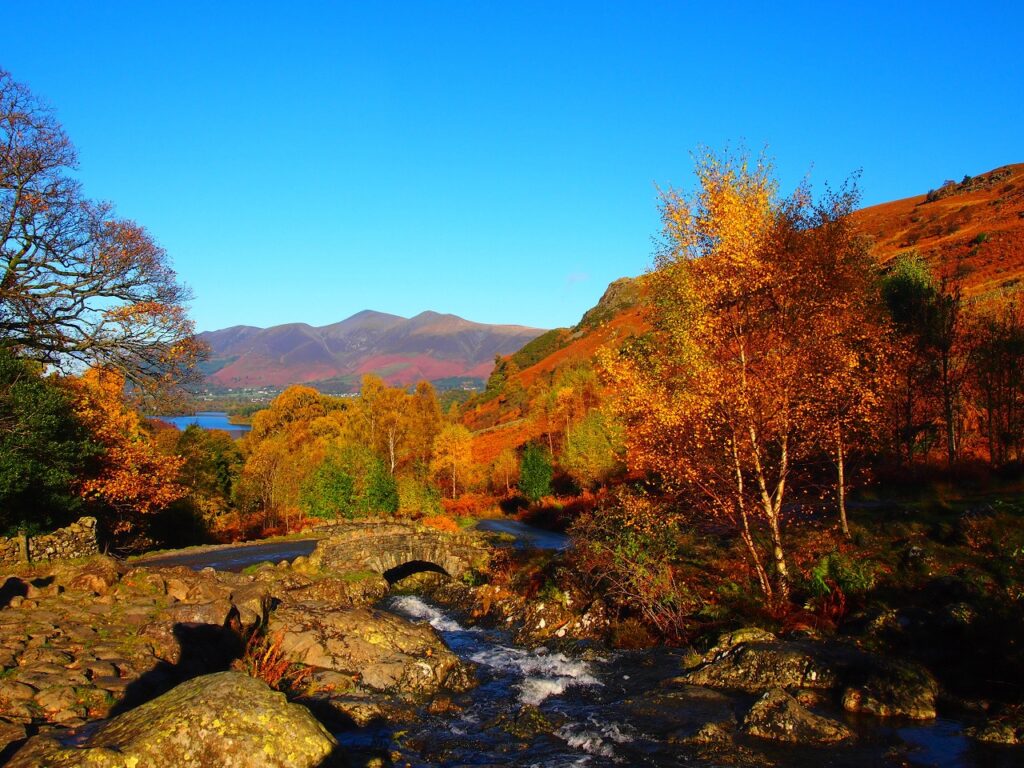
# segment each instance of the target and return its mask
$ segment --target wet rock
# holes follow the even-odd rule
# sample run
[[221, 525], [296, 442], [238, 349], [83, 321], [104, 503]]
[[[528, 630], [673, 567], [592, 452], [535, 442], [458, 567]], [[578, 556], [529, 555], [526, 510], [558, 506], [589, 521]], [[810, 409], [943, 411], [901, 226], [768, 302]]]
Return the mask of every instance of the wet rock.
[[971, 727], [965, 730], [966, 734], [975, 740], [991, 744], [1007, 745], [1011, 746], [1024, 745], [1024, 710], [1015, 710], [994, 718], [983, 725]]
[[882, 658], [850, 646], [810, 641], [773, 641], [759, 638], [751, 641], [728, 636], [703, 658], [704, 662], [674, 681], [690, 684], [758, 693], [777, 688], [798, 691], [808, 704], [816, 702], [807, 691], [841, 691], [844, 708], [848, 711], [884, 717], [896, 716], [917, 719], [935, 718], [935, 700], [939, 688], [931, 674], [919, 665]]
[[553, 733], [564, 724], [564, 717], [559, 717], [556, 713], [551, 716], [558, 719], [556, 721], [542, 713], [538, 707], [531, 705], [523, 705], [515, 715], [501, 715], [493, 722], [488, 724], [488, 728], [497, 727], [518, 738], [525, 740], [531, 740], [539, 735]]
[[339, 610], [333, 605], [318, 601], [280, 606], [269, 619], [268, 632], [271, 637], [280, 637], [281, 648], [294, 662], [355, 675], [363, 684], [371, 689], [409, 694], [431, 693], [442, 687], [461, 664], [429, 625], [412, 623], [392, 614], [361, 608]]
[[805, 642], [769, 642], [760, 640], [753, 642], [743, 642], [708, 657], [710, 661], [676, 679], [687, 684], [738, 690], [753, 693], [760, 693], [773, 688], [794, 688], [831, 689], [839, 686], [844, 672], [852, 662], [852, 653], [846, 649]]
[[743, 731], [751, 736], [782, 742], [805, 744], [830, 744], [852, 738], [852, 732], [842, 723], [811, 713], [791, 696], [781, 689], [774, 689], [764, 694], [752, 707], [743, 720]]
[[862, 682], [846, 687], [842, 697], [844, 709], [851, 712], [871, 714], [880, 717], [905, 717], [913, 719], [933, 719], [936, 715], [936, 698], [939, 688], [933, 676], [925, 668], [906, 662], [880, 661], [866, 675]]
[[683, 743], [700, 745], [717, 744], [727, 742], [731, 739], [734, 725], [731, 721], [705, 723], [696, 733], [679, 740]]
[[77, 746], [67, 746], [53, 735], [35, 736], [18, 751], [9, 765], [13, 768], [47, 765], [56, 768], [94, 766], [98, 768], [173, 768], [188, 765], [234, 768], [322, 766], [338, 748], [335, 740], [304, 707], [287, 703], [283, 694], [273, 692], [263, 683], [238, 672], [223, 672], [191, 680], [156, 699], [107, 722]]
[[777, 641], [776, 636], [772, 633], [757, 627], [746, 627], [720, 635], [714, 646], [707, 651], [702, 657], [698, 657], [701, 663], [709, 663], [723, 656], [738, 646], [748, 643], [768, 643]]
[[456, 714], [462, 711], [462, 707], [454, 703], [449, 696], [442, 695], [434, 698], [427, 707], [427, 711], [431, 714], [437, 715], [446, 714]]

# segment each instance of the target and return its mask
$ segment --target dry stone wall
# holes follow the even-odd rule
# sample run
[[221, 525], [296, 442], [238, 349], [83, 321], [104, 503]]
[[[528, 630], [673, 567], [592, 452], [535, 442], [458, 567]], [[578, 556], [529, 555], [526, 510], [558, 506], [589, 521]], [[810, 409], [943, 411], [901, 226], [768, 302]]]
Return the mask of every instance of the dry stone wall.
[[99, 553], [96, 532], [96, 519], [92, 517], [83, 517], [71, 525], [48, 534], [36, 536], [17, 535], [10, 538], [0, 538], [0, 564], [13, 565], [26, 562], [44, 562], [56, 560], [65, 560], [90, 556]]

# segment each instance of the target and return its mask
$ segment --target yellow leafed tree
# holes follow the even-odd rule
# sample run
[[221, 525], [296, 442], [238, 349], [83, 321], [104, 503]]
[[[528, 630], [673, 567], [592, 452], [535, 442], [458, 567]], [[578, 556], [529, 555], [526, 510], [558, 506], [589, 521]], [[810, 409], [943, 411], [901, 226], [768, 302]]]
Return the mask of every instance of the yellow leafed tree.
[[[791, 576], [783, 538], [783, 508], [794, 463], [835, 440], [837, 409], [827, 407], [849, 367], [837, 362], [865, 353], [844, 330], [861, 322], [848, 295], [867, 290], [870, 261], [857, 237], [825, 237], [830, 227], [843, 226], [857, 196], [846, 188], [815, 205], [805, 187], [780, 200], [769, 162], [707, 152], [697, 158], [698, 190], [690, 197], [671, 191], [663, 194], [662, 209], [665, 242], [651, 277], [653, 337], [633, 344], [619, 354], [605, 353], [602, 360], [617, 396], [613, 405], [626, 428], [627, 458], [631, 468], [656, 474], [697, 510], [732, 521], [739, 533], [765, 597], [770, 602], [788, 600]], [[758, 547], [757, 527], [763, 525], [770, 545], [766, 554]]]

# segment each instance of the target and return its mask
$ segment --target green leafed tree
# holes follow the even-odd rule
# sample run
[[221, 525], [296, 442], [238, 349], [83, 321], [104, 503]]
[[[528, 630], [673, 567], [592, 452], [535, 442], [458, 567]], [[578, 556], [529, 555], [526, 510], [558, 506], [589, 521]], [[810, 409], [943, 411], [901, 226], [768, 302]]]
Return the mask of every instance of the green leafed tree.
[[328, 456], [304, 483], [300, 497], [300, 507], [307, 516], [326, 519], [347, 518], [354, 518], [358, 510], [355, 480], [339, 456]]
[[540, 446], [533, 444], [528, 444], [524, 450], [521, 459], [519, 489], [529, 499], [534, 502], [551, 493], [551, 484], [553, 473], [552, 463], [547, 452]]
[[567, 473], [583, 488], [591, 487], [607, 480], [622, 468], [621, 455], [623, 450], [621, 429], [613, 423], [599, 410], [592, 410], [578, 423], [572, 426], [567, 433], [560, 463]]
[[393, 515], [398, 512], [400, 503], [397, 479], [390, 473], [388, 466], [383, 461], [375, 460], [370, 466], [366, 481], [366, 489], [363, 501], [363, 508], [367, 514], [386, 514]]
[[92, 462], [102, 451], [73, 413], [71, 399], [67, 392], [54, 381], [42, 376], [40, 366], [17, 358], [8, 351], [0, 349], [0, 529], [12, 529], [22, 526], [34, 529], [45, 529], [65, 523], [79, 512], [80, 502], [77, 484]]

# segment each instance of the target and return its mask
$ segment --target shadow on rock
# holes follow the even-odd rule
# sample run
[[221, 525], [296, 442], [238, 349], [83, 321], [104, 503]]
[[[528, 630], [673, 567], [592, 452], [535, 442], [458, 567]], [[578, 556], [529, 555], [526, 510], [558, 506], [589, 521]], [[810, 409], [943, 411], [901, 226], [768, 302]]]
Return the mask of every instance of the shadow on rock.
[[7, 578], [0, 588], [0, 609], [7, 607], [15, 597], [25, 598], [29, 596], [30, 589], [42, 589], [51, 585], [54, 581], [54, 576], [42, 577], [27, 580], [19, 577], [12, 577]]
[[123, 698], [110, 712], [111, 717], [124, 713], [161, 695], [180, 683], [207, 674], [228, 670], [233, 662], [242, 656], [244, 645], [237, 623], [237, 611], [223, 625], [180, 623], [174, 624], [171, 630], [180, 648], [180, 655], [176, 663], [161, 661], [152, 669], [145, 673], [127, 687]]

